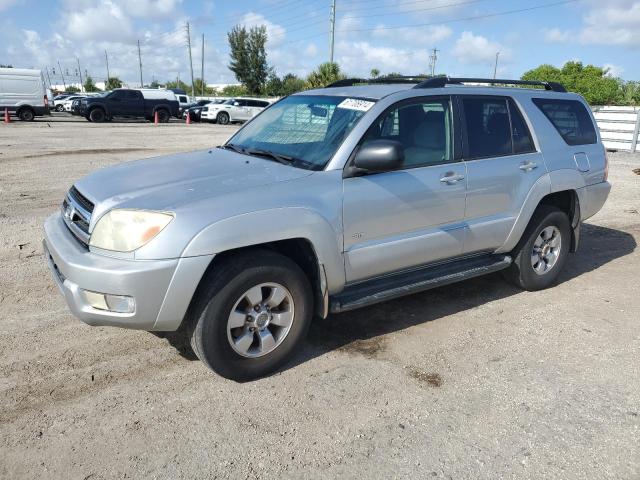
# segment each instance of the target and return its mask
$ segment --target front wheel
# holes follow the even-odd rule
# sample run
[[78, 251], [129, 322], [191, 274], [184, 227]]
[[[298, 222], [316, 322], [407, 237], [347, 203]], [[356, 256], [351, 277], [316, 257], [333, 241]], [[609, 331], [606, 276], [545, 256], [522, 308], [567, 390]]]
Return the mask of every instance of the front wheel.
[[104, 111], [100, 108], [94, 108], [94, 109], [90, 111], [88, 119], [92, 122], [99, 123], [104, 122], [106, 119], [106, 115]]
[[225, 125], [229, 124], [230, 120], [229, 114], [226, 113], [226, 112], [222, 112], [218, 114], [216, 119], [218, 124]]
[[532, 291], [548, 288], [555, 283], [566, 261], [569, 252], [571, 239], [571, 230], [570, 221], [566, 213], [554, 207], [543, 205], [537, 209], [514, 252], [513, 262], [509, 269], [504, 272], [505, 278], [521, 288]]
[[34, 111], [29, 108], [26, 108], [19, 111], [18, 116], [21, 121], [33, 121], [35, 117], [35, 115]]
[[205, 279], [187, 319], [188, 338], [195, 353], [210, 369], [227, 378], [238, 381], [251, 380], [274, 372], [290, 359], [296, 349], [302, 342], [309, 328], [313, 312], [313, 297], [308, 279], [298, 265], [286, 257], [267, 250], [245, 253], [228, 259], [216, 267], [212, 275]]
[[60, 104], [56, 106], [55, 109], [56, 112], [62, 112], [64, 109], [64, 107]]

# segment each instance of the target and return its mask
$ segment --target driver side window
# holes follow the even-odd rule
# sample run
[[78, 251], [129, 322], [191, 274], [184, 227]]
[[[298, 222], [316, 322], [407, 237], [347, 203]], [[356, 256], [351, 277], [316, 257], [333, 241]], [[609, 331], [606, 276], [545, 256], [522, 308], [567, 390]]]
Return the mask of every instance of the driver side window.
[[379, 118], [370, 129], [366, 136], [364, 143], [374, 140], [384, 139], [398, 141], [403, 145], [405, 158], [403, 168], [411, 168], [441, 164], [453, 161], [453, 135], [451, 105], [449, 98], [423, 100], [416, 102], [406, 103], [388, 111]]

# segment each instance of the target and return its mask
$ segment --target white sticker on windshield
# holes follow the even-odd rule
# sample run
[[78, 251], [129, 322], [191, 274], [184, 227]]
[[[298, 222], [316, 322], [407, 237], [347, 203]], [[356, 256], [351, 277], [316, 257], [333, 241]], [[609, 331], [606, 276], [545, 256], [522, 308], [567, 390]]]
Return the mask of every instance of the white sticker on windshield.
[[364, 100], [359, 99], [347, 98], [337, 105], [337, 108], [341, 108], [361, 111], [365, 112], [371, 109], [375, 103], [375, 102]]

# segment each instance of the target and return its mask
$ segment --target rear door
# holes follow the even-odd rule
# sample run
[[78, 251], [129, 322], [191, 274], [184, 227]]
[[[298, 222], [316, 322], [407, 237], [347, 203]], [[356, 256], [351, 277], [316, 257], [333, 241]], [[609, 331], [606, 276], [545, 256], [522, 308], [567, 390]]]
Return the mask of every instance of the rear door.
[[511, 97], [460, 95], [458, 99], [461, 109], [464, 145], [463, 154], [467, 170], [467, 198], [465, 216], [468, 228], [464, 244], [464, 253], [470, 253], [495, 250], [503, 244], [512, 228], [529, 192], [546, 170], [542, 155], [536, 148], [525, 118], [516, 102]]
[[249, 101], [242, 99], [238, 99], [232, 107], [232, 112], [231, 116], [233, 119], [246, 121], [252, 117], [249, 105]]

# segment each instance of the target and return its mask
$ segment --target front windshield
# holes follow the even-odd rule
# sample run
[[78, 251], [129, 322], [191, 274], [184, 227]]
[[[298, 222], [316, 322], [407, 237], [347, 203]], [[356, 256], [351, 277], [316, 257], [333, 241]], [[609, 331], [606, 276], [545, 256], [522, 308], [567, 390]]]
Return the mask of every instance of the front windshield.
[[227, 143], [244, 150], [255, 150], [266, 151], [291, 159], [294, 166], [315, 170], [322, 170], [349, 133], [374, 102], [362, 99], [356, 99], [334, 96], [306, 95], [295, 95], [286, 98], [267, 108], [230, 139]]

